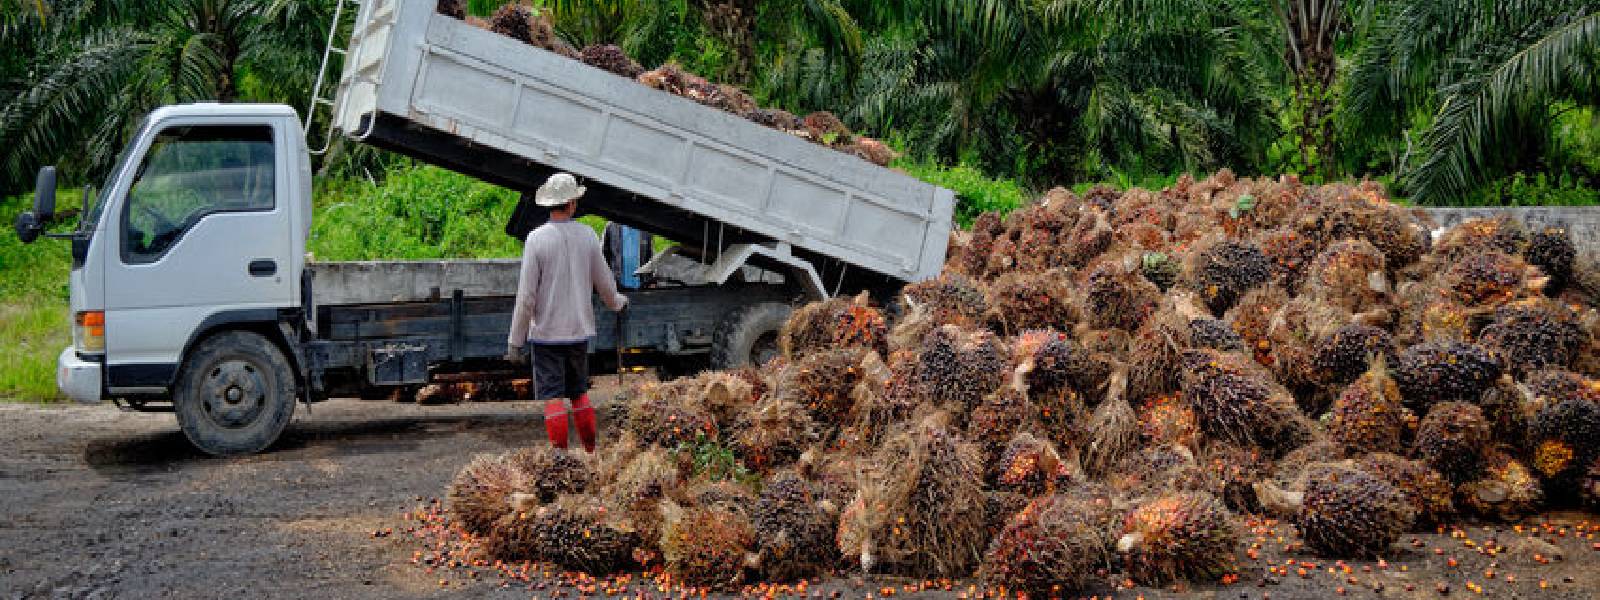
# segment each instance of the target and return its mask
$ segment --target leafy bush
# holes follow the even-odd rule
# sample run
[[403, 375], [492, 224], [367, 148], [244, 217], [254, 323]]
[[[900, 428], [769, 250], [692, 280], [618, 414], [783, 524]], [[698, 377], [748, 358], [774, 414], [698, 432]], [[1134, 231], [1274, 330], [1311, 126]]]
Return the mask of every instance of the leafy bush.
[[1568, 176], [1552, 177], [1542, 173], [1536, 174], [1516, 173], [1488, 184], [1467, 198], [1465, 204], [1476, 206], [1591, 206], [1600, 204], [1600, 191], [1576, 177]]
[[971, 166], [961, 165], [951, 167], [928, 163], [907, 161], [895, 166], [913, 177], [932, 184], [950, 189], [956, 193], [957, 199], [955, 214], [956, 221], [964, 228], [969, 226], [978, 215], [990, 211], [1008, 212], [1019, 207], [1025, 202], [1026, 193], [1015, 180], [991, 178]]

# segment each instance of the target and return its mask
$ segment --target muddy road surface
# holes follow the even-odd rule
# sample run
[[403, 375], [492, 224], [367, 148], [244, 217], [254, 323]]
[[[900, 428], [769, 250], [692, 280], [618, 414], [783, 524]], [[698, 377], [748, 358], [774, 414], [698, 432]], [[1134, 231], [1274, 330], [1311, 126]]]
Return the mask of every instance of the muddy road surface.
[[[233, 459], [206, 458], [190, 448], [169, 414], [124, 413], [112, 407], [0, 405], [0, 598], [149, 598], [286, 597], [291, 598], [550, 597], [560, 586], [506, 580], [492, 568], [431, 568], [415, 560], [426, 551], [423, 540], [405, 531], [417, 523], [405, 518], [441, 495], [452, 475], [474, 455], [543, 442], [542, 421], [531, 402], [427, 406], [341, 399], [299, 411], [281, 443], [263, 455]], [[1477, 596], [1580, 598], [1600, 598], [1600, 519], [1578, 512], [1536, 518], [1520, 526], [1469, 527], [1453, 532], [1405, 537], [1388, 563], [1325, 561], [1281, 548], [1293, 539], [1292, 527], [1259, 523], [1246, 538], [1238, 583], [1179, 589], [1115, 589], [1114, 576], [1096, 593], [1118, 597], [1299, 598], [1350, 597], [1429, 598]], [[811, 586], [809, 597], [882, 597], [885, 586], [904, 596], [906, 582], [845, 576]], [[640, 579], [627, 595], [661, 593]], [[958, 597], [968, 584], [925, 595]]]

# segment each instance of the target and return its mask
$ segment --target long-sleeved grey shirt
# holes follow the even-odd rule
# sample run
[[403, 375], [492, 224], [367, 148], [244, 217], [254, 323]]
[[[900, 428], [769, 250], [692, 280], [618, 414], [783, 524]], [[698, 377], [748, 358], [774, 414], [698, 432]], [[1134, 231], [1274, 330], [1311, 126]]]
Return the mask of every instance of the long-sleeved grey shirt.
[[571, 220], [553, 220], [532, 231], [525, 242], [515, 306], [508, 344], [519, 347], [528, 342], [541, 343], [572, 343], [586, 341], [596, 334], [591, 292], [598, 294], [604, 304], [615, 312], [627, 305], [627, 298], [618, 293], [615, 280], [605, 261], [598, 237], [587, 225]]

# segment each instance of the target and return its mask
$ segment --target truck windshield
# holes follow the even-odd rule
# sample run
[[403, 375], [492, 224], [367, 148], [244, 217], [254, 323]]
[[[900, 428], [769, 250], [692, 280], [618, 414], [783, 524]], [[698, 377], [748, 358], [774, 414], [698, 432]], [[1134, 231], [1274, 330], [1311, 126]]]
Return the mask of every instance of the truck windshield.
[[84, 204], [81, 208], [81, 216], [78, 230], [79, 234], [86, 236], [92, 235], [98, 224], [105, 204], [101, 200], [101, 196], [114, 185], [120, 172], [126, 168], [134, 149], [148, 124], [148, 117], [135, 128], [135, 134], [121, 152], [113, 166], [107, 173], [105, 181], [99, 188], [91, 188], [91, 193], [84, 198]]

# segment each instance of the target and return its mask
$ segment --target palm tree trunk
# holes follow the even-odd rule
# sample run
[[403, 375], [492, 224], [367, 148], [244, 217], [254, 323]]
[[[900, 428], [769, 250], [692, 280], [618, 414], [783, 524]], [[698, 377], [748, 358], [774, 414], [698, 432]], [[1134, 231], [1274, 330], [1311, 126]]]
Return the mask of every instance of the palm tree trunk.
[[697, 0], [703, 20], [711, 33], [730, 46], [734, 53], [733, 60], [724, 76], [725, 80], [748, 85], [756, 61], [755, 28], [760, 0]]
[[1285, 59], [1290, 69], [1295, 103], [1302, 113], [1295, 138], [1300, 139], [1302, 159], [1307, 168], [1325, 176], [1332, 176], [1335, 141], [1332, 117], [1334, 100], [1332, 93], [1337, 77], [1337, 58], [1334, 45], [1343, 25], [1341, 1], [1337, 0], [1286, 0], [1276, 5], [1286, 32]]

